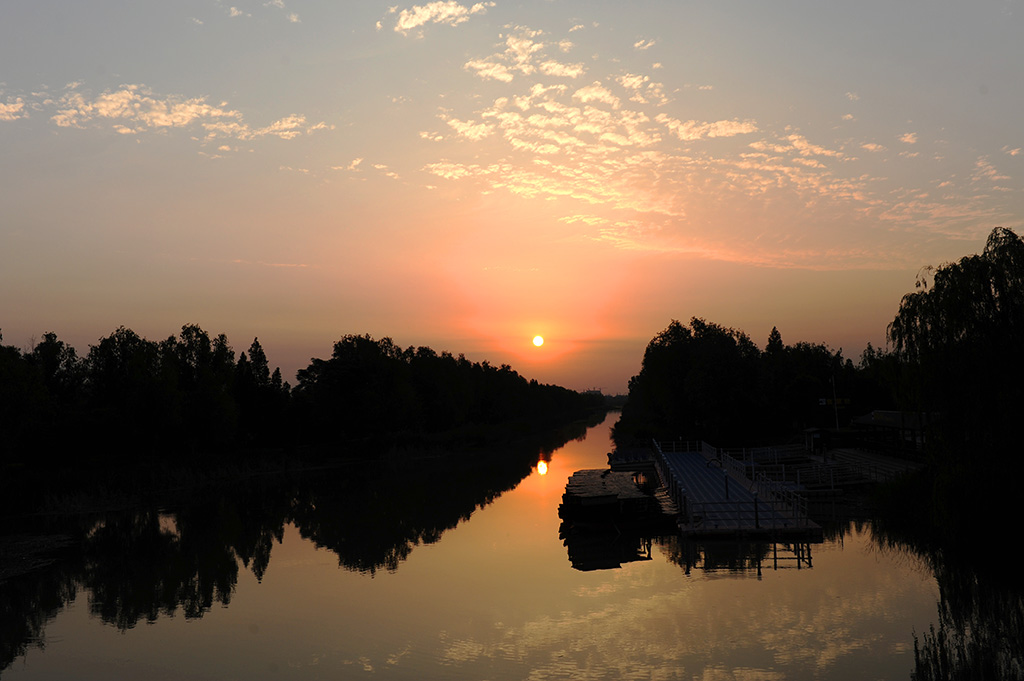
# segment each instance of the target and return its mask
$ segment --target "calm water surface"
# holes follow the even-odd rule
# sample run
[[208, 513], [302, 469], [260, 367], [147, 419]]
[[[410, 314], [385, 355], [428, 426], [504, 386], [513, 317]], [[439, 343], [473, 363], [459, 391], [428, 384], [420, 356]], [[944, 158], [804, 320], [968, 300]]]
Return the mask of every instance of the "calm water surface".
[[[754, 571], [685, 569], [669, 558], [678, 554], [676, 542], [653, 542], [648, 559], [623, 563], [619, 569], [580, 571], [572, 567], [560, 536], [557, 509], [568, 475], [581, 468], [605, 468], [612, 417], [554, 452], [543, 475], [535, 468], [515, 488], [482, 505], [455, 526], [422, 533], [410, 548], [391, 550], [390, 568], [338, 557], [344, 531], [310, 527], [297, 511], [262, 543], [269, 551], [239, 559], [229, 552], [236, 569], [224, 565], [162, 587], [158, 576], [153, 591], [173, 590], [216, 573], [222, 584], [184, 590], [215, 594], [210, 605], [155, 606], [144, 617], [123, 615], [134, 595], [115, 588], [82, 589], [42, 627], [41, 639], [0, 673], [4, 679], [577, 679], [908, 679], [913, 666], [913, 635], [927, 630], [936, 617], [938, 589], [930, 570], [908, 554], [877, 547], [867, 527], [850, 526], [839, 539], [811, 546], [812, 567]], [[81, 579], [98, 585], [95, 572], [141, 569], [129, 561], [119, 567], [86, 565]], [[162, 535], [173, 538], [185, 520], [167, 512], [159, 517]], [[421, 503], [430, 505], [436, 481], [423, 480]], [[343, 502], [327, 513], [352, 513]], [[435, 494], [452, 496], [443, 486]]]

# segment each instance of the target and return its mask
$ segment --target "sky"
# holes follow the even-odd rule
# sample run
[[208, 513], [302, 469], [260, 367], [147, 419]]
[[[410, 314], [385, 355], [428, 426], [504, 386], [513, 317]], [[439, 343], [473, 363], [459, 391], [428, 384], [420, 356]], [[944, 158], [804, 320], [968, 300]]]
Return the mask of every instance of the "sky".
[[28, 349], [50, 330], [83, 353], [121, 325], [157, 341], [194, 322], [244, 351], [256, 336], [288, 380], [345, 334], [365, 334], [503, 364], [541, 382], [624, 393], [650, 339], [674, 319], [697, 317], [746, 332], [760, 347], [776, 325], [785, 343], [821, 342], [855, 360], [868, 344], [885, 347], [885, 329], [922, 270], [980, 251], [994, 226], [1020, 230], [1024, 209], [1024, 4], [1021, 0], [861, 2], [610, 2], [602, 0], [438, 1], [411, 4], [309, 0], [176, 0], [172, 2], [5, 0], [0, 5], [0, 328], [4, 343]]

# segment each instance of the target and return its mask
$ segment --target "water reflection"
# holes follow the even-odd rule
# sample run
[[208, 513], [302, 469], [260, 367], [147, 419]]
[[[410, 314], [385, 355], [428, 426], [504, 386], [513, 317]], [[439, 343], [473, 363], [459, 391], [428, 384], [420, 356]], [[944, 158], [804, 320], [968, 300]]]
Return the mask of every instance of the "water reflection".
[[[372, 675], [384, 678], [908, 678], [917, 633], [919, 678], [943, 678], [958, 657], [1003, 659], [999, 679], [1018, 664], [1024, 606], [1020, 590], [994, 585], [866, 524], [839, 524], [820, 546], [712, 544], [615, 532], [564, 536], [557, 542], [557, 505], [568, 473], [595, 464], [565, 448], [552, 457], [554, 443], [524, 449], [516, 456], [439, 458], [437, 454], [328, 471], [253, 479], [232, 489], [206, 487], [171, 507], [93, 518], [78, 534], [82, 548], [76, 558], [0, 584], [0, 671], [5, 677], [62, 676], [95, 640], [103, 647], [89, 661], [131, 658], [139, 669], [164, 669], [164, 677], [343, 678]], [[14, 664], [32, 646], [43, 647], [48, 626], [53, 650], [29, 657], [37, 667]], [[540, 459], [549, 464], [549, 475], [528, 477]], [[172, 651], [190, 649], [187, 662]]]
[[813, 567], [812, 554], [812, 544], [795, 542], [761, 542], [727, 541], [695, 542], [676, 537], [666, 537], [659, 543], [670, 561], [681, 567], [688, 577], [695, 569], [706, 572], [752, 573], [760, 578], [764, 570], [795, 569], [809, 569]]
[[351, 464], [334, 469], [266, 475], [233, 485], [201, 488], [176, 501], [172, 508], [109, 513], [93, 519], [73, 519], [77, 557], [0, 583], [0, 672], [31, 647], [44, 648], [44, 626], [84, 591], [92, 615], [122, 631], [180, 613], [188, 620], [202, 617], [215, 606], [229, 606], [243, 568], [262, 581], [271, 564], [272, 547], [282, 542], [286, 525], [293, 524], [305, 539], [336, 554], [339, 566], [373, 577], [379, 569], [395, 572], [416, 546], [431, 544], [529, 475], [538, 461], [544, 463], [565, 442], [585, 437], [588, 424], [577, 423], [550, 434], [546, 438], [493, 450], [452, 455], [442, 452], [403, 453], [380, 462]]
[[612, 524], [588, 529], [582, 531], [568, 523], [562, 523], [560, 530], [560, 537], [567, 549], [569, 560], [573, 568], [582, 571], [588, 571], [620, 568], [624, 564], [639, 561], [651, 560], [653, 539], [638, 533], [623, 532]]
[[981, 545], [967, 557], [938, 546], [933, 540], [908, 533], [907, 528], [890, 525], [875, 529], [878, 544], [890, 552], [921, 558], [936, 577], [940, 594], [937, 606], [938, 622], [929, 626], [927, 631], [914, 631], [915, 680], [922, 681], [954, 679], [1024, 679], [1024, 586], [1003, 555], [987, 551]]

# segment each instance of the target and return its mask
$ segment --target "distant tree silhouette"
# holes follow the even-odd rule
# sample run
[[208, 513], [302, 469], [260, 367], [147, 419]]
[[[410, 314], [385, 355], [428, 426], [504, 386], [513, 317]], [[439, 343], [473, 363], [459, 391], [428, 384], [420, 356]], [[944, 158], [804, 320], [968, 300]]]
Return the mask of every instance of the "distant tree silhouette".
[[853, 363], [824, 345], [802, 342], [786, 347], [777, 328], [773, 327], [762, 353], [743, 332], [693, 317], [688, 328], [674, 320], [647, 345], [640, 372], [629, 381], [629, 396], [614, 433], [617, 442], [644, 441], [652, 437], [702, 439], [719, 446], [763, 445], [784, 442], [800, 436], [802, 430], [811, 426], [834, 426], [836, 410], [831, 403], [834, 383], [847, 400], [858, 401], [840, 411], [846, 422], [858, 407], [867, 409], [860, 400], [883, 391], [872, 389]]
[[475, 428], [480, 435], [485, 428], [516, 424], [529, 429], [549, 426], [568, 417], [578, 417], [601, 406], [600, 401], [560, 387], [529, 382], [507, 365], [495, 367], [486, 362], [474, 363], [446, 352], [439, 354], [427, 347], [402, 349], [389, 338], [375, 340], [368, 335], [347, 335], [335, 343], [330, 360], [313, 359], [308, 367], [298, 372], [294, 406], [306, 425], [301, 429], [308, 437], [321, 442], [376, 437], [412, 436]]
[[179, 334], [155, 343], [122, 326], [93, 345], [81, 360], [74, 349], [49, 332], [27, 355], [14, 347], [0, 346], [0, 448], [28, 462], [31, 444], [48, 450], [47, 462], [67, 468], [154, 462], [164, 465], [197, 464], [237, 458], [261, 450], [281, 450], [314, 443], [342, 444], [365, 438], [414, 440], [423, 436], [458, 431], [461, 438], [482, 439], [554, 425], [601, 407], [601, 399], [524, 379], [508, 365], [496, 367], [425, 347], [402, 349], [389, 338], [349, 335], [340, 338], [328, 360], [314, 359], [299, 375], [294, 393], [277, 368], [273, 370], [257, 337], [237, 360], [225, 334], [213, 337], [196, 324], [185, 324]]

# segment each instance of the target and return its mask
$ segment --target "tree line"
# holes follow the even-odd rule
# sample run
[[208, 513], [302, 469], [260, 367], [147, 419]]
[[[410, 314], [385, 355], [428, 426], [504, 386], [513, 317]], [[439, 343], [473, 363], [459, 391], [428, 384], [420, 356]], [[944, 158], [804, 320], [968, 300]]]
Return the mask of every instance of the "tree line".
[[905, 295], [887, 332], [888, 348], [879, 350], [868, 345], [856, 362], [825, 345], [802, 342], [786, 346], [775, 327], [762, 350], [744, 332], [693, 317], [688, 326], [674, 320], [647, 344], [639, 373], [629, 381], [629, 396], [615, 434], [618, 444], [660, 438], [702, 439], [720, 446], [775, 444], [798, 439], [806, 427], [837, 428], [874, 409], [904, 410], [931, 424], [928, 434], [931, 456], [964, 462], [964, 447], [985, 453], [983, 467], [1020, 468], [1019, 457], [1007, 455], [1018, 443], [1018, 415], [1024, 406], [1024, 241], [1010, 229], [996, 227], [989, 236], [983, 252], [940, 266], [923, 269], [914, 292]]
[[835, 428], [838, 421], [844, 425], [854, 416], [876, 408], [893, 408], [893, 397], [884, 380], [891, 367], [890, 356], [869, 346], [856, 363], [825, 345], [802, 342], [786, 346], [779, 331], [774, 326], [762, 351], [745, 332], [694, 317], [687, 326], [674, 320], [647, 344], [639, 373], [630, 379], [628, 399], [613, 434], [620, 447], [649, 442], [651, 438], [666, 439], [704, 440], [717, 446], [737, 447], [787, 443], [803, 436], [804, 428]]
[[496, 366], [424, 347], [402, 349], [389, 338], [347, 335], [335, 343], [329, 359], [315, 359], [298, 373], [295, 387], [282, 379], [280, 369], [272, 370], [258, 338], [237, 357], [224, 334], [212, 336], [197, 325], [187, 324], [177, 336], [153, 342], [122, 326], [90, 347], [85, 356], [50, 332], [28, 352], [0, 343], [0, 450], [8, 461], [37, 464], [137, 461], [169, 454], [201, 460], [260, 449], [334, 446], [369, 439], [394, 442], [399, 437], [409, 441], [446, 434], [478, 440], [494, 436], [499, 426], [510, 429], [516, 424], [545, 425], [581, 415], [598, 406], [593, 398], [561, 387], [527, 380], [507, 365]]

